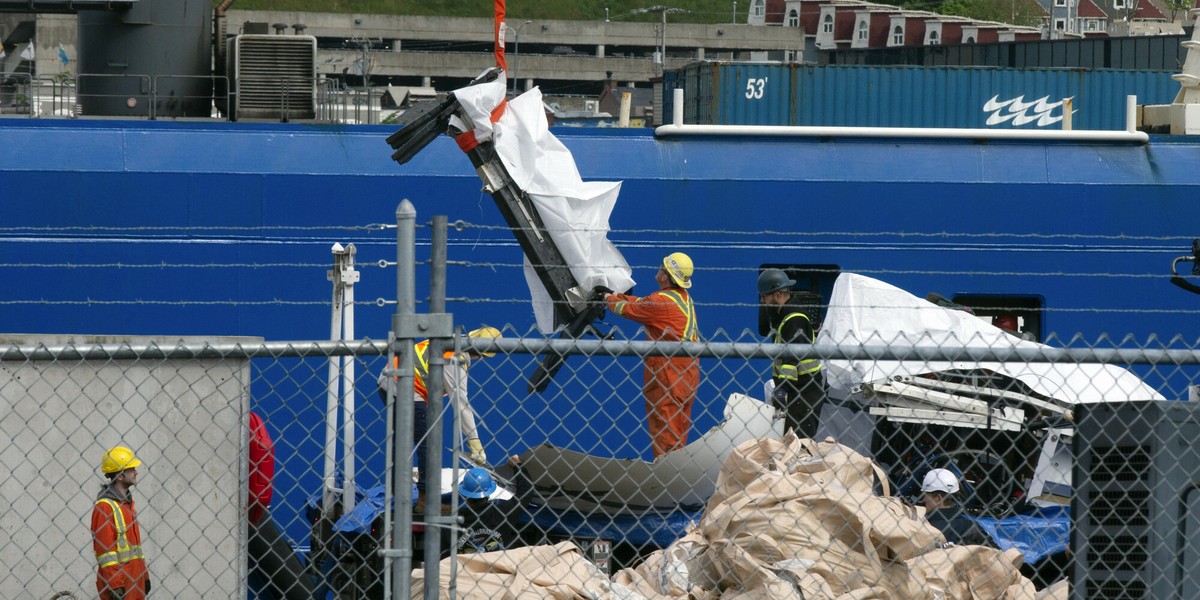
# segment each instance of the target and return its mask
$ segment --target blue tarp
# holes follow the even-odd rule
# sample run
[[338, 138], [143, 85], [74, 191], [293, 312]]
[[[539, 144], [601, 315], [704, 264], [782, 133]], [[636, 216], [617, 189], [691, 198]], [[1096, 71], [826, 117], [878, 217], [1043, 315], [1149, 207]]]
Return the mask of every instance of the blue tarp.
[[615, 516], [603, 514], [585, 515], [572, 511], [557, 511], [549, 509], [542, 509], [533, 513], [532, 520], [541, 530], [551, 533], [558, 533], [583, 538], [598, 538], [613, 541], [622, 541], [636, 545], [651, 543], [660, 548], [664, 548], [683, 536], [688, 526], [699, 520], [704, 511], [678, 511], [662, 514], [655, 513], [639, 516], [625, 515]]
[[1039, 509], [1031, 513], [1010, 516], [1002, 519], [982, 517], [974, 519], [990, 536], [1003, 551], [1014, 548], [1023, 553], [1026, 563], [1033, 564], [1050, 555], [1066, 551], [1069, 544], [1070, 522], [1070, 507], [1051, 507]]
[[332, 531], [336, 534], [340, 533], [359, 534], [369, 533], [373, 521], [385, 511], [386, 491], [383, 485], [362, 490], [361, 494], [356, 494], [356, 505], [351, 511], [343, 515], [333, 526]]

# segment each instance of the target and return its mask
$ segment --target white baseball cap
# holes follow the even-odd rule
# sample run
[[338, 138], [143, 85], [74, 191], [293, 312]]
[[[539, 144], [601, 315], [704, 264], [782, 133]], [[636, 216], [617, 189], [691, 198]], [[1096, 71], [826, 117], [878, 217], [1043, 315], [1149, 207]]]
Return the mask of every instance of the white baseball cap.
[[921, 488], [922, 492], [942, 492], [950, 494], [956, 494], [959, 490], [959, 480], [952, 472], [946, 469], [937, 468], [929, 471], [925, 476]]

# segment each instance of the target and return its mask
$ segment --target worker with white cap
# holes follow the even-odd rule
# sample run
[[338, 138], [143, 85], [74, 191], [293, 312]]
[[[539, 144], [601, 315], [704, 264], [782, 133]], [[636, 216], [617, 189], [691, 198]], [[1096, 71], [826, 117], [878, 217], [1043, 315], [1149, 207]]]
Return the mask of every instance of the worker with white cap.
[[966, 515], [958, 499], [960, 488], [959, 478], [950, 470], [943, 468], [935, 468], [926, 473], [921, 488], [923, 501], [926, 511], [926, 519], [943, 533], [949, 543], [959, 545], [982, 545], [988, 543], [988, 538], [976, 523]]

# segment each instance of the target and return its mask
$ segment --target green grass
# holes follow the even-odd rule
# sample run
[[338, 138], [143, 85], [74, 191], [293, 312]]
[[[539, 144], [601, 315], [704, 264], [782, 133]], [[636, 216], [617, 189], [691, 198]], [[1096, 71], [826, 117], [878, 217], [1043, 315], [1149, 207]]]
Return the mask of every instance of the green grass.
[[[659, 13], [638, 15], [628, 14], [635, 9], [658, 5], [684, 9], [689, 12], [667, 16], [669, 22], [712, 23], [730, 23], [734, 17], [732, 0], [664, 0], [660, 1], [598, 0], [507, 0], [506, 10], [508, 19], [604, 20], [606, 6], [611, 20], [650, 22], [661, 20]], [[493, 13], [493, 3], [485, 0], [237, 0], [231, 8], [243, 10], [265, 10], [458, 17], [490, 17]], [[738, 0], [737, 5], [737, 21], [745, 24], [750, 0]]]

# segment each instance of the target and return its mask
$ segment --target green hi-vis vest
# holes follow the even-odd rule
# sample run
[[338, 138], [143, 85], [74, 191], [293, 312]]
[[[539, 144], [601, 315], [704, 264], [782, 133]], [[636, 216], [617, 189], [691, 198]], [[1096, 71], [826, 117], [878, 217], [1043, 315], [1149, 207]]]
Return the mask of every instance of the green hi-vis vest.
[[126, 563], [136, 559], [145, 559], [140, 545], [134, 546], [130, 545], [127, 538], [127, 527], [122, 510], [117, 502], [107, 498], [101, 498], [97, 503], [106, 503], [111, 507], [116, 531], [116, 549], [96, 556], [98, 565], [102, 568]]
[[[801, 360], [797, 365], [785, 364], [777, 358], [773, 364], [773, 376], [778, 379], [791, 380], [797, 380], [799, 375], [816, 373], [821, 370], [820, 360], [813, 358]], [[779, 324], [776, 330], [774, 339], [775, 343], [785, 343], [780, 332], [790, 319], [798, 317], [810, 322], [809, 318], [802, 312], [793, 312], [785, 317]]]

